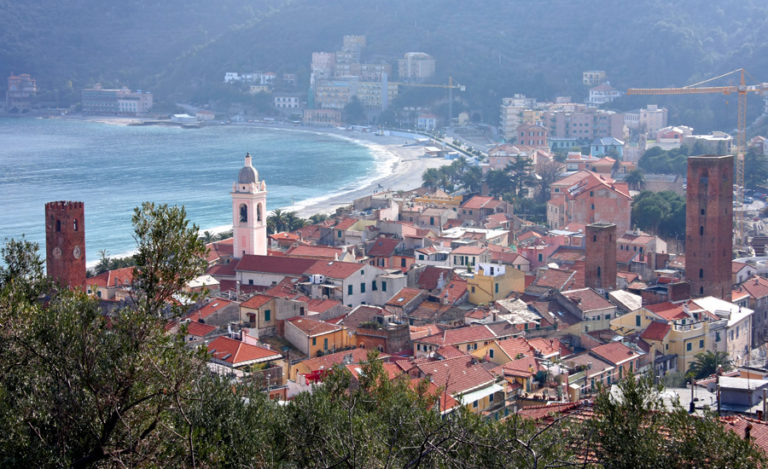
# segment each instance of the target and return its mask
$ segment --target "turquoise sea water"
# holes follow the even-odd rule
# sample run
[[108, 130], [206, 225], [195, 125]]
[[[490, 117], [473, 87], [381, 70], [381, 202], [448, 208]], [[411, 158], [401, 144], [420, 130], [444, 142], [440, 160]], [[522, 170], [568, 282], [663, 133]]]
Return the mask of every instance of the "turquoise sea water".
[[268, 186], [268, 210], [289, 207], [307, 199], [320, 199], [331, 193], [354, 189], [376, 170], [376, 162], [371, 151], [361, 144], [319, 133], [229, 125], [191, 129], [108, 125], [102, 123], [56, 119], [0, 118], [0, 200], [3, 206], [0, 222], [0, 239], [24, 236], [39, 243], [44, 255], [44, 203], [56, 200], [76, 200], [85, 202], [86, 252], [88, 262], [98, 260], [100, 249], [106, 249], [110, 256], [125, 254], [134, 248], [131, 226], [132, 210], [144, 200], [186, 206], [189, 218], [203, 230], [220, 228], [231, 224], [230, 191], [246, 152], [253, 154], [255, 167]]

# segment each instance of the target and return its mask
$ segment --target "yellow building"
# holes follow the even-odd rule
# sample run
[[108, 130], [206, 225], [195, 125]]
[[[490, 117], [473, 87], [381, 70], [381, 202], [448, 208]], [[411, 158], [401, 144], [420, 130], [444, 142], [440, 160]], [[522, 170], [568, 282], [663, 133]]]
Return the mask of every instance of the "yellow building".
[[284, 336], [293, 346], [311, 358], [321, 354], [331, 353], [346, 347], [350, 346], [350, 335], [345, 327], [303, 317], [297, 317], [285, 321], [285, 325]]
[[710, 349], [710, 323], [690, 313], [685, 305], [666, 302], [647, 306], [638, 310], [619, 317], [611, 321], [611, 329], [622, 335], [637, 333], [651, 346], [651, 356], [655, 356], [657, 352], [663, 355], [677, 355], [676, 369], [681, 372], [686, 372], [691, 364], [695, 359], [696, 354]]
[[246, 323], [251, 328], [262, 330], [268, 328], [273, 328], [277, 326], [277, 322], [275, 318], [275, 314], [276, 306], [274, 297], [263, 295], [255, 295], [240, 305], [240, 318], [242, 323]]
[[468, 281], [467, 287], [469, 291], [469, 303], [476, 305], [488, 304], [497, 300], [505, 298], [514, 292], [522, 293], [525, 289], [525, 274], [521, 271], [504, 265], [486, 264], [478, 264], [476, 273]]

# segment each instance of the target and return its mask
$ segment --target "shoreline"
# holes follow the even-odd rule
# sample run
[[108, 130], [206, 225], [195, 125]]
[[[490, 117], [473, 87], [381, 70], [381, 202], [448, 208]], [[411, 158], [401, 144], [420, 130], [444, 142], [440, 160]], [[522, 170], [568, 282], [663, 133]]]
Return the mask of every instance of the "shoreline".
[[[352, 204], [355, 199], [387, 190], [411, 190], [421, 186], [424, 171], [450, 164], [446, 159], [425, 157], [423, 146], [402, 146], [421, 136], [415, 134], [411, 137], [378, 135], [360, 130], [343, 130], [336, 128], [324, 128], [250, 122], [229, 124], [230, 125], [332, 136], [367, 148], [373, 158], [373, 167], [368, 173], [352, 183], [353, 188], [342, 188], [337, 191], [301, 201], [290, 206], [268, 209], [269, 213], [276, 208], [283, 210], [296, 212], [299, 217], [307, 218], [315, 214], [332, 214], [339, 208]], [[138, 118], [105, 116], [63, 116], [62, 119], [82, 120], [104, 124], [125, 126], [137, 121]], [[231, 229], [230, 225], [200, 228], [201, 232], [208, 231], [214, 234]]]

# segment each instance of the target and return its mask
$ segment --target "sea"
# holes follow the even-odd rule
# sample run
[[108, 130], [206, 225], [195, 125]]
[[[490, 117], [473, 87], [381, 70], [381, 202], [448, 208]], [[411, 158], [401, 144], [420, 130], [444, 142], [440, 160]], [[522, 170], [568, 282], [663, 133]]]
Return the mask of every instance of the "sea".
[[0, 198], [3, 208], [0, 212], [0, 240], [22, 237], [40, 244], [41, 258], [45, 250], [44, 205], [47, 201], [69, 200], [85, 202], [86, 258], [90, 266], [97, 262], [103, 249], [109, 257], [126, 256], [135, 249], [131, 221], [134, 208], [146, 201], [184, 206], [191, 221], [203, 231], [220, 232], [231, 228], [231, 189], [248, 151], [261, 179], [266, 181], [268, 192], [268, 213], [275, 209], [296, 210], [365, 185], [375, 175], [380, 178], [391, 166], [388, 155], [353, 138], [308, 130], [258, 127], [249, 125], [215, 125], [192, 129], [161, 126], [130, 126], [80, 120], [32, 118], [0, 118]]

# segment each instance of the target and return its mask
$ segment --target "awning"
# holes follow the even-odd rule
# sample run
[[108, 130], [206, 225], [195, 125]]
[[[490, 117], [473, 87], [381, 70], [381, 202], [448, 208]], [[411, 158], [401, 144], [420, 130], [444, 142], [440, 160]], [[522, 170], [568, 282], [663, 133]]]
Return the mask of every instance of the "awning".
[[462, 395], [459, 400], [464, 405], [470, 404], [474, 402], [485, 397], [498, 392], [503, 392], [504, 388], [497, 384], [492, 384], [491, 386], [487, 387]]

